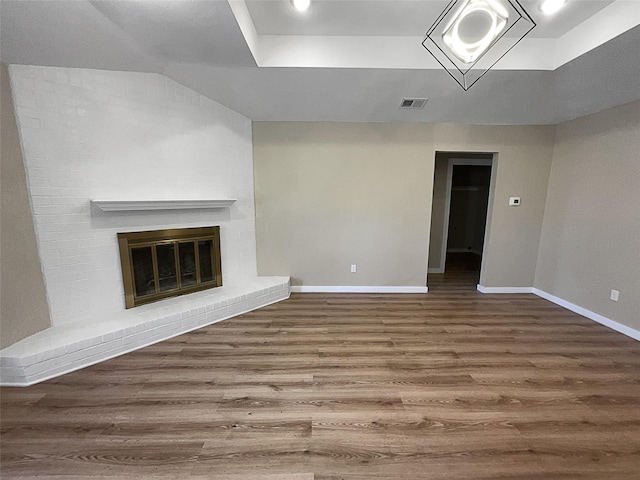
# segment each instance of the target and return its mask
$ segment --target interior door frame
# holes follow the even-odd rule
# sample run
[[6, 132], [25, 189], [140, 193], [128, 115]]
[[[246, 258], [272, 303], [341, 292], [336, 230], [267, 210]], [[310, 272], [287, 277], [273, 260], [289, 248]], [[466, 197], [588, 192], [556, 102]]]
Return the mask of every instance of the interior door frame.
[[[447, 248], [451, 200], [453, 169], [454, 166], [487, 166], [491, 167], [491, 176], [489, 188], [489, 195], [487, 207], [487, 219], [485, 227], [485, 244], [488, 237], [488, 230], [490, 222], [494, 191], [495, 177], [495, 162], [497, 154], [487, 152], [486, 155], [493, 155], [493, 159], [484, 159], [464, 158], [464, 154], [460, 154], [460, 157], [452, 158], [448, 159], [446, 183], [445, 204], [444, 217], [440, 258], [440, 267], [436, 269], [429, 269], [428, 273], [444, 273], [445, 269]], [[469, 154], [477, 155], [481, 152], [469, 152]], [[441, 154], [447, 152], [437, 152]]]

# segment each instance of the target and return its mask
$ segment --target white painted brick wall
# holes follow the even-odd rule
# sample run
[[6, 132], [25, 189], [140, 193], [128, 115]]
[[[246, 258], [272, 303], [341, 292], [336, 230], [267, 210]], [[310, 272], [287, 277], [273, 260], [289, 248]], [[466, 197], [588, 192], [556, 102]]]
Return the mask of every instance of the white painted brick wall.
[[289, 277], [257, 277], [241, 286], [212, 289], [121, 312], [109, 322], [103, 322], [96, 328], [90, 326], [79, 328], [79, 324], [69, 324], [47, 329], [0, 351], [0, 385], [13, 386], [26, 386], [85, 367], [148, 345], [287, 298], [290, 292]]
[[[39, 248], [53, 325], [57, 326], [75, 322], [100, 324], [113, 313], [125, 309], [116, 232], [220, 225], [224, 284], [237, 284], [256, 275], [251, 121], [245, 117], [161, 75], [28, 66], [11, 66], [10, 71]], [[157, 199], [237, 198], [237, 202], [229, 209], [175, 212], [105, 213], [91, 210], [89, 200], [94, 199], [137, 199]]]

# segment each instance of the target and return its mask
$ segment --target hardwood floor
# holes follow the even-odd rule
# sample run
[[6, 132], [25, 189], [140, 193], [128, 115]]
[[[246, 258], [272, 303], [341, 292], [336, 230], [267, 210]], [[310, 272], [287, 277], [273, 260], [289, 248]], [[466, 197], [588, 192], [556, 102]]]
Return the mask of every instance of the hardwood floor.
[[224, 480], [514, 479], [543, 480], [594, 479], [631, 480], [640, 478], [640, 343], [532, 295], [483, 295], [443, 278], [432, 281], [429, 295], [355, 295], [293, 294], [291, 299], [29, 388], [1, 389], [2, 479], [122, 479], [180, 478]]
[[473, 253], [463, 252], [448, 252], [446, 256], [446, 262], [445, 273], [441, 274], [428, 274], [428, 285], [431, 292], [435, 291], [446, 290], [450, 292], [454, 290], [470, 292], [476, 292], [480, 277], [481, 262], [482, 256]]
[[454, 271], [458, 272], [462, 271], [471, 272], [475, 272], [479, 275], [481, 268], [482, 256], [479, 254], [471, 252], [447, 252], [446, 257], [445, 269], [447, 273]]

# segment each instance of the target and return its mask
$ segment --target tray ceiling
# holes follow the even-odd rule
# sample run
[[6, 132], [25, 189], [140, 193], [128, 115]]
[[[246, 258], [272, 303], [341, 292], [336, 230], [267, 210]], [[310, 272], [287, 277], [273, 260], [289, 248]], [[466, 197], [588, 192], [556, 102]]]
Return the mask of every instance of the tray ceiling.
[[[540, 0], [522, 1], [539, 26], [469, 92], [463, 92], [421, 46], [422, 37], [448, 0], [314, 0], [306, 16], [295, 13], [288, 0], [1, 0], [0, 56], [3, 62], [10, 63], [162, 73], [255, 120], [302, 121], [446, 122], [500, 124], [528, 124], [555, 123], [640, 98], [640, 0], [570, 0], [566, 9], [549, 18], [540, 13]], [[430, 98], [426, 107], [416, 112], [397, 108], [402, 97]]]

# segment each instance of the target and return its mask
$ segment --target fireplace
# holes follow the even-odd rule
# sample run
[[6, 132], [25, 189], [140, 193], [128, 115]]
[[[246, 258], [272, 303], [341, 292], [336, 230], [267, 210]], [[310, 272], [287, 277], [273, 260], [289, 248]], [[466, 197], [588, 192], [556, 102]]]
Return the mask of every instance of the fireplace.
[[171, 297], [222, 286], [219, 230], [218, 226], [176, 229], [123, 233], [118, 233], [118, 237], [124, 287], [126, 309]]

